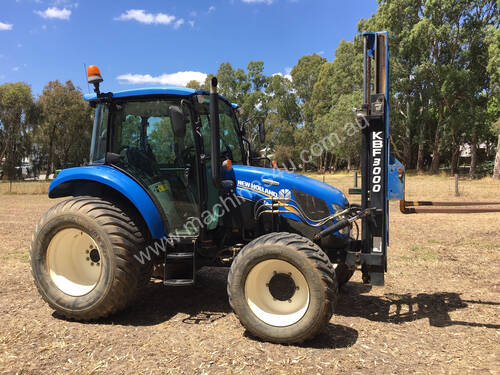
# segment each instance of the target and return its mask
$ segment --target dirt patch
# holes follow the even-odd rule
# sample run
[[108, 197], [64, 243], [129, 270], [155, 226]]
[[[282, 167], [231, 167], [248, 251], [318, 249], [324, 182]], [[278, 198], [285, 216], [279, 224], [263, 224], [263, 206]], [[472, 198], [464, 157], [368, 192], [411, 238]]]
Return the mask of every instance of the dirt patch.
[[[227, 269], [200, 270], [198, 286], [191, 288], [168, 288], [152, 282], [136, 304], [127, 310], [108, 319], [90, 323], [68, 321], [56, 315], [39, 297], [33, 285], [28, 262], [28, 249], [34, 225], [43, 212], [56, 203], [41, 195], [0, 195], [0, 373], [25, 374], [54, 373], [219, 374], [241, 373], [248, 374], [418, 373], [494, 373], [500, 371], [500, 289], [500, 214], [442, 215], [401, 215], [396, 202], [391, 203], [389, 267], [384, 288], [363, 285], [358, 274], [343, 289], [337, 310], [328, 327], [315, 339], [298, 346], [276, 345], [259, 341], [246, 333], [230, 309], [225, 292]], [[463, 188], [472, 195], [477, 190], [483, 199], [499, 199], [500, 184], [486, 189], [479, 184]], [[429, 189], [439, 192], [448, 186], [448, 180], [430, 178], [426, 184], [422, 182], [422, 195], [430, 195]], [[352, 178], [344, 178], [335, 184], [349, 186]]]

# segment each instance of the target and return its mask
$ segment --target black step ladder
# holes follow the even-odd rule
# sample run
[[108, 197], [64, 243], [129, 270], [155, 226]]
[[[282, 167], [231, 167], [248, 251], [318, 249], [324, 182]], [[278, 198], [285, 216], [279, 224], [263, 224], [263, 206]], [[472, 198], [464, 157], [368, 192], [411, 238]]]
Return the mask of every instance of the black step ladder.
[[[164, 285], [169, 286], [191, 286], [195, 284], [196, 280], [196, 256], [198, 244], [198, 239], [195, 237], [183, 237], [181, 238], [175, 238], [176, 248], [174, 251], [166, 252], [165, 254]], [[191, 273], [184, 278], [169, 278], [167, 272], [168, 265], [172, 264], [189, 264], [190, 266]]]

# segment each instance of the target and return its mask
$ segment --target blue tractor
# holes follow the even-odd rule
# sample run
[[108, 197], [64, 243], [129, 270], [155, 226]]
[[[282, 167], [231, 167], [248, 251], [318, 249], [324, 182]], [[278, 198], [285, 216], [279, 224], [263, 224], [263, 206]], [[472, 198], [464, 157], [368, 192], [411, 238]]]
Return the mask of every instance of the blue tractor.
[[340, 190], [311, 178], [274, 168], [258, 167], [245, 135], [245, 129], [238, 123], [236, 106], [217, 93], [217, 80], [213, 79], [211, 91], [171, 87], [139, 89], [110, 93], [100, 93], [101, 74], [95, 65], [88, 68], [89, 82], [95, 85], [95, 94], [85, 96], [95, 113], [89, 166], [65, 169], [50, 184], [49, 198], [69, 197], [46, 212], [37, 225], [31, 247], [31, 264], [36, 286], [44, 300], [61, 315], [76, 320], [94, 320], [117, 312], [129, 306], [151, 277], [161, 277], [166, 286], [188, 286], [196, 283], [196, 271], [203, 266], [230, 266], [227, 288], [230, 304], [243, 325], [254, 335], [271, 342], [296, 343], [315, 336], [330, 320], [338, 297], [338, 286], [346, 283], [357, 269], [362, 270], [364, 281], [381, 286], [386, 266], [388, 198], [402, 198], [403, 167], [389, 155], [388, 134], [388, 64], [387, 37], [385, 33], [365, 33], [365, 98], [358, 122], [363, 144], [361, 205], [351, 204]]

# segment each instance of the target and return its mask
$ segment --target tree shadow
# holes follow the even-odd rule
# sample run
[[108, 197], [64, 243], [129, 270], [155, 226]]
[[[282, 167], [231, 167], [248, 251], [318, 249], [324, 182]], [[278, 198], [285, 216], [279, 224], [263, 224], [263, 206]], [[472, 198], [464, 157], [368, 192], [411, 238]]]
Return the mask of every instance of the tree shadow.
[[373, 321], [397, 324], [414, 321], [420, 319], [428, 319], [431, 326], [438, 327], [445, 327], [453, 325], [458, 325], [499, 329], [500, 324], [495, 324], [452, 320], [449, 313], [455, 310], [465, 308], [470, 304], [500, 305], [499, 302], [467, 300], [462, 300], [460, 294], [447, 292], [429, 293], [421, 293], [416, 295], [387, 293], [382, 296], [372, 296], [362, 294], [369, 291], [372, 287], [359, 283], [352, 282], [345, 285], [342, 290], [342, 297], [337, 305], [336, 314], [349, 317], [360, 317]]

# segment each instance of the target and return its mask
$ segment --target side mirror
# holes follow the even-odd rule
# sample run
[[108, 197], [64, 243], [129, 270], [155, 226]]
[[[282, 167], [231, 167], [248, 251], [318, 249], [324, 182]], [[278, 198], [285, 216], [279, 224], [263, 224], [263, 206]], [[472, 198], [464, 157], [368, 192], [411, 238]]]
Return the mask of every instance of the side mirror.
[[183, 111], [179, 106], [170, 106], [169, 111], [170, 119], [174, 135], [177, 138], [184, 138], [186, 134], [186, 123]]
[[259, 139], [261, 144], [265, 143], [266, 135], [264, 124], [260, 123], [258, 125]]

